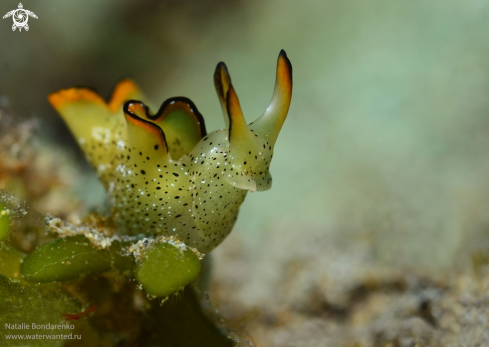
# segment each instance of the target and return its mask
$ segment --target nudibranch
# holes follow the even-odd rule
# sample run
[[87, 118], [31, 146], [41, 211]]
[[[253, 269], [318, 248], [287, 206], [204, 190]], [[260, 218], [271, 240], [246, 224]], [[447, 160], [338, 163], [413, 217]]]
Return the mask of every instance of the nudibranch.
[[141, 101], [145, 99], [138, 87], [130, 80], [124, 80], [117, 85], [108, 104], [96, 92], [86, 88], [73, 88], [59, 91], [49, 96], [49, 101], [62, 117], [100, 178], [115, 209], [121, 232], [128, 235], [158, 235], [175, 236], [186, 245], [206, 254], [218, 245], [230, 232], [237, 218], [238, 210], [248, 191], [264, 191], [271, 187], [272, 180], [269, 171], [274, 146], [289, 109], [292, 90], [292, 67], [283, 49], [278, 56], [275, 88], [270, 105], [260, 117], [248, 125], [245, 120], [227, 68], [222, 62], [217, 65], [214, 76], [214, 82], [224, 115], [226, 128], [207, 134], [203, 118], [192, 101], [183, 97], [170, 98], [164, 102], [155, 114]]

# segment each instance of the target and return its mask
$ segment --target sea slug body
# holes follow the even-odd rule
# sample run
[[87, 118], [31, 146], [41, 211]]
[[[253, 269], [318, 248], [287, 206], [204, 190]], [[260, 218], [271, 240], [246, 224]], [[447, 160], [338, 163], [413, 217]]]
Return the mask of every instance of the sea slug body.
[[61, 115], [99, 176], [106, 189], [120, 225], [121, 232], [130, 235], [159, 235], [176, 236], [189, 247], [196, 248], [199, 252], [208, 253], [220, 243], [230, 232], [237, 218], [238, 211], [248, 191], [263, 191], [270, 188], [272, 181], [269, 171], [274, 145], [288, 112], [292, 90], [292, 68], [285, 52], [281, 51], [278, 59], [275, 89], [271, 103], [263, 115], [251, 124], [247, 124], [241, 110], [239, 102], [226, 67], [223, 63], [219, 63], [214, 74], [214, 82], [223, 110], [226, 128], [207, 134], [203, 118], [191, 100], [181, 97], [171, 98], [165, 101], [156, 113], [152, 114], [142, 101], [145, 97], [131, 80], [123, 80], [117, 86], [108, 104], [98, 94], [87, 88], [73, 88], [60, 91], [49, 95], [49, 101]]

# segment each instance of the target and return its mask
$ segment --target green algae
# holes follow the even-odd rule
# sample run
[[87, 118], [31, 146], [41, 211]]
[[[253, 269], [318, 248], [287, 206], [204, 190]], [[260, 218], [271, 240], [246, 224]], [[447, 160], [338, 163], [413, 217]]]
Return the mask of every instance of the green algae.
[[7, 209], [0, 203], [0, 241], [2, 241], [6, 238], [8, 234], [10, 229], [9, 210]]
[[197, 278], [200, 272], [201, 268], [200, 260], [192, 251], [188, 250], [182, 251], [167, 243], [157, 244], [146, 253], [146, 257], [142, 262], [136, 273], [136, 277], [148, 294], [160, 297], [165, 297], [176, 292], [192, 282]]
[[0, 275], [3, 275], [9, 278], [17, 279], [20, 278], [20, 267], [25, 255], [15, 249], [9, 245], [5, 244], [0, 244]]
[[21, 266], [21, 274], [26, 280], [31, 282], [42, 283], [58, 281], [66, 281], [84, 276], [97, 274], [116, 269], [124, 271], [132, 267], [133, 258], [122, 254], [122, 242], [114, 241], [111, 246], [106, 249], [100, 249], [92, 245], [91, 242], [84, 236], [80, 235], [71, 237], [57, 239], [51, 242], [38, 247], [35, 251], [27, 256]]
[[[50, 324], [54, 325], [67, 323], [59, 314], [63, 312], [78, 312], [80, 309], [80, 304], [77, 300], [73, 298], [56, 284], [32, 284], [7, 278], [6, 276], [0, 274], [0, 320], [2, 324], [0, 331], [0, 346], [63, 346], [63, 340], [41, 339], [36, 339], [27, 344], [24, 340], [16, 341], [6, 339], [6, 335], [29, 336], [37, 334], [42, 335], [72, 334], [73, 330], [65, 328], [59, 329], [39, 328], [39, 325], [45, 325]], [[24, 327], [29, 326], [29, 328], [19, 329], [14, 329], [15, 325]]]

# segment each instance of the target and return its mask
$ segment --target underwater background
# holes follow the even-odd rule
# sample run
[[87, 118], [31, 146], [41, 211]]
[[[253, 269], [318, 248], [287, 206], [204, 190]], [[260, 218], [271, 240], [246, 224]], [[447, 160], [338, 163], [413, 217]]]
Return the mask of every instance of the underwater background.
[[[14, 119], [36, 119], [36, 136], [55, 153], [64, 153], [66, 172], [65, 186], [78, 205], [74, 217], [104, 204], [105, 192], [58, 115], [47, 102], [48, 93], [75, 85], [89, 86], [108, 96], [115, 83], [126, 76], [135, 80], [157, 108], [169, 96], [187, 96], [204, 116], [208, 132], [225, 126], [213, 83], [213, 72], [218, 61], [226, 62], [247, 120], [251, 122], [265, 111], [273, 92], [276, 58], [281, 48], [285, 50], [293, 66], [293, 92], [291, 108], [275, 147], [271, 171], [274, 181], [271, 191], [250, 194], [242, 207], [232, 234], [213, 252], [213, 271], [209, 292], [211, 300], [231, 325], [250, 334], [259, 346], [450, 346], [488, 344], [489, 306], [487, 298], [489, 247], [489, 2], [479, 0], [459, 1], [299, 1], [285, 0], [249, 1], [200, 0], [180, 1], [23, 1], [23, 5], [40, 18], [29, 18], [29, 32], [11, 32], [12, 19], [0, 20], [0, 107], [11, 110]], [[64, 202], [53, 199], [35, 205], [39, 211], [55, 215]], [[13, 179], [2, 187], [22, 199], [22, 190]], [[17, 1], [3, 0], [0, 5], [2, 13], [18, 7]]]

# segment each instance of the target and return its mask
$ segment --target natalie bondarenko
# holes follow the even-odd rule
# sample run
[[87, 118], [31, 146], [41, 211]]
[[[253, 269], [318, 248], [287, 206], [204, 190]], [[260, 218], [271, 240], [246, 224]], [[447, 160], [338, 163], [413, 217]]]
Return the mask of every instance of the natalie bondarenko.
[[76, 327], [72, 324], [50, 324], [52, 323], [44, 324], [39, 324], [33, 323], [29, 324], [25, 323], [15, 323], [11, 324], [9, 323], [5, 323], [5, 328], [8, 329], [23, 329], [28, 330], [33, 329], [31, 330], [42, 329], [50, 330], [63, 329], [73, 329]]

